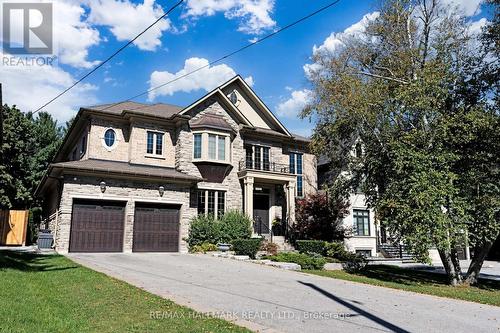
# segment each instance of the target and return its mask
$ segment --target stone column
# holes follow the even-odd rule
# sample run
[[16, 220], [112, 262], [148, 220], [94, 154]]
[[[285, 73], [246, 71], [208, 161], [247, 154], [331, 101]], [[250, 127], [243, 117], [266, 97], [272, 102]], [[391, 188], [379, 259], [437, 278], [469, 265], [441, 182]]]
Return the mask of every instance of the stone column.
[[252, 177], [245, 177], [244, 180], [244, 211], [252, 220], [253, 218], [253, 198], [254, 182], [254, 178]]
[[289, 221], [289, 225], [293, 225], [295, 222], [295, 182], [291, 180], [286, 187], [287, 206], [288, 212]]

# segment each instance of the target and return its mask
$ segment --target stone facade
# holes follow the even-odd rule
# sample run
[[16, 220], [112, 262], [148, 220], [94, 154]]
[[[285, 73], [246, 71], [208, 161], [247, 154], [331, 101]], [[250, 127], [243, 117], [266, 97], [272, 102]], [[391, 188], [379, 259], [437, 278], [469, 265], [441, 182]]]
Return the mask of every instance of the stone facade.
[[[140, 202], [170, 204], [179, 205], [181, 210], [179, 252], [187, 252], [187, 245], [183, 238], [188, 236], [189, 221], [197, 214], [196, 208], [190, 208], [190, 187], [185, 185], [181, 185], [162, 182], [153, 182], [133, 181], [125, 179], [106, 179], [106, 191], [102, 193], [99, 185], [101, 178], [85, 176], [73, 176], [69, 175], [65, 177], [59, 208], [59, 214], [57, 224], [54, 220], [51, 228], [55, 236], [55, 247], [57, 251], [63, 253], [68, 251], [69, 245], [72, 207], [75, 199], [89, 199], [125, 201], [125, 220], [123, 252], [132, 252], [132, 243], [135, 203]], [[163, 196], [159, 195], [158, 188], [161, 184], [165, 189]]]
[[[66, 252], [69, 248], [72, 208], [75, 199], [110, 200], [125, 202], [124, 252], [132, 252], [132, 243], [135, 203], [140, 202], [177, 204], [181, 207], [179, 251], [184, 252], [188, 249], [184, 238], [188, 236], [189, 222], [197, 213], [196, 189], [211, 189], [225, 192], [225, 209], [244, 210], [244, 180], [240, 168], [240, 162], [246, 160], [245, 144], [263, 145], [270, 148], [270, 162], [288, 166], [290, 152], [299, 152], [303, 154], [303, 181], [304, 194], [315, 192], [317, 188], [316, 157], [308, 152], [307, 144], [286, 136], [277, 124], [272, 124], [270, 116], [262, 120], [266, 124], [268, 132], [273, 127], [279, 135], [250, 135], [242, 130], [241, 115], [237, 115], [221, 94], [214, 94], [198, 103], [185, 115], [190, 117], [172, 121], [153, 117], [121, 118], [115, 114], [95, 113], [79, 120], [86, 122], [85, 126], [80, 126], [81, 132], [77, 135], [66, 161], [85, 159], [109, 160], [133, 164], [172, 168], [187, 175], [204, 179], [198, 182], [181, 184], [167, 181], [158, 181], [143, 176], [139, 182], [138, 177], [127, 178], [115, 175], [98, 176], [83, 172], [73, 173], [64, 170], [64, 180], [56, 187], [54, 179], [48, 187], [52, 187], [45, 194], [47, 205], [47, 226], [53, 231], [55, 238], [55, 248], [61, 252]], [[208, 181], [202, 177], [199, 160], [193, 161], [193, 132], [190, 127], [190, 123], [195, 122], [207, 114], [216, 115], [227, 123], [231, 129], [196, 129], [210, 133], [223, 132], [224, 136], [229, 136], [229, 142], [225, 147], [229, 157], [222, 161], [203, 161], [225, 168], [226, 172], [220, 182]], [[275, 217], [284, 218], [287, 213], [293, 222], [294, 210], [287, 212], [295, 201], [295, 183], [294, 176], [289, 174], [277, 178], [264, 173], [255, 178], [256, 186], [268, 188], [270, 195], [270, 224]], [[147, 153], [147, 131], [163, 133], [162, 155], [156, 156]], [[115, 144], [111, 147], [104, 145], [104, 135], [107, 129], [113, 129], [116, 134]], [[106, 190], [102, 194], [99, 184], [103, 179], [106, 183]], [[158, 188], [161, 184], [165, 189], [164, 195], [160, 197]], [[265, 113], [260, 109], [254, 116]], [[256, 102], [246, 104], [257, 107]], [[249, 200], [253, 200], [252, 195], [248, 196]], [[76, 157], [73, 151], [77, 151]]]

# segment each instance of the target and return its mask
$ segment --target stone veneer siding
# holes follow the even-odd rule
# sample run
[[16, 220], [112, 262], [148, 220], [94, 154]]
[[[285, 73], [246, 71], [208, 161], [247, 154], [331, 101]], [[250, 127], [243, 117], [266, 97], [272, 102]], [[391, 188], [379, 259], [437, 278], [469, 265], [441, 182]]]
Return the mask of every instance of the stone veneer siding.
[[[135, 202], [141, 202], [171, 204], [180, 204], [180, 229], [179, 252], [188, 252], [187, 243], [183, 240], [188, 236], [189, 222], [192, 217], [196, 216], [197, 212], [196, 208], [190, 208], [190, 187], [186, 184], [177, 184], [167, 183], [163, 181], [151, 182], [135, 181], [124, 179], [105, 179], [106, 185], [106, 189], [105, 193], [101, 193], [99, 184], [102, 178], [85, 176], [66, 176], [61, 200], [59, 208], [58, 225], [54, 232], [56, 236], [55, 243], [55, 247], [58, 252], [64, 253], [68, 251], [69, 246], [70, 231], [73, 199], [77, 198], [85, 199], [108, 200], [126, 201], [123, 252], [132, 252], [132, 244]], [[163, 197], [159, 196], [158, 188], [161, 184], [166, 188]]]

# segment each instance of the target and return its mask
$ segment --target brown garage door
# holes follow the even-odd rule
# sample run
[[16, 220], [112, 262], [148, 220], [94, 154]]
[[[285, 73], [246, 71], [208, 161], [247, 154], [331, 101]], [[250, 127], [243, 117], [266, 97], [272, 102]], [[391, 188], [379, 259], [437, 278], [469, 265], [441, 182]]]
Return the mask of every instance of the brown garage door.
[[157, 205], [145, 204], [136, 204], [134, 220], [133, 247], [133, 252], [177, 252], [179, 249], [179, 225], [180, 211], [178, 206]]
[[121, 252], [123, 248], [124, 214], [125, 203], [121, 202], [103, 201], [75, 201], [73, 205], [71, 227], [69, 252]]

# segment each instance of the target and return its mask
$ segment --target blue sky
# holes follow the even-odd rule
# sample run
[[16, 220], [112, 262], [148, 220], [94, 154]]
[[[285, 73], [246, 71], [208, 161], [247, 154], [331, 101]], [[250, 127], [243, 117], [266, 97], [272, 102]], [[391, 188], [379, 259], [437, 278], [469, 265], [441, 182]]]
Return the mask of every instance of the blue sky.
[[[327, 0], [308, 1], [294, 0], [188, 0], [149, 34], [128, 48], [63, 98], [46, 109], [63, 122], [75, 114], [80, 106], [123, 100], [147, 90], [153, 85], [167, 81], [186, 66], [188, 70], [213, 60], [246, 44], [253, 38], [261, 37], [331, 2]], [[378, 1], [356, 1], [342, 0], [339, 4], [280, 34], [230, 58], [203, 72], [159, 90], [155, 94], [137, 99], [142, 102], [161, 102], [186, 106], [236, 73], [247, 79], [255, 91], [291, 131], [303, 135], [309, 135], [314, 125], [307, 120], [298, 119], [297, 113], [307, 98], [308, 84], [303, 65], [310, 63], [314, 47], [327, 47], [336, 38], [346, 29], [359, 29], [362, 17], [377, 10]], [[131, 38], [177, 1], [58, 0], [54, 2], [55, 36], [58, 45], [58, 64], [49, 68], [0, 67], [0, 80], [4, 85], [4, 102], [17, 105], [24, 111], [36, 109], [119, 47], [127, 40]], [[469, 14], [477, 14], [478, 0], [445, 0], [462, 5]]]

